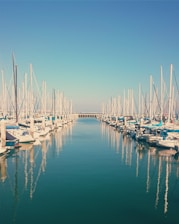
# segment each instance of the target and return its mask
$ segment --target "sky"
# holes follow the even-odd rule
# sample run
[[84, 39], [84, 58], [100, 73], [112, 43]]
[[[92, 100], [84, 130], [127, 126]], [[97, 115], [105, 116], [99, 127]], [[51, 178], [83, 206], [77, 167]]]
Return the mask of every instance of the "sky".
[[175, 1], [147, 1], [95, 0], [83, 0], [79, 1], [75, 0], [60, 1], [24, 0], [0, 0], [0, 69], [4, 71], [5, 79], [8, 84], [12, 74], [12, 52], [15, 56], [15, 61], [18, 66], [18, 81], [23, 77], [25, 72], [29, 74], [29, 65], [32, 64], [34, 73], [40, 87], [43, 80], [47, 82], [47, 88], [49, 92], [55, 89], [63, 92], [66, 97], [72, 100], [74, 112], [100, 112], [102, 103], [106, 103], [111, 97], [123, 96], [124, 90], [133, 89], [137, 99], [138, 86], [141, 84], [143, 90], [147, 92], [149, 89], [149, 78], [151, 74], [155, 83], [159, 83], [160, 75], [160, 66], [163, 65], [163, 72], [167, 84], [169, 81], [169, 74], [170, 64], [173, 64], [174, 70], [176, 77], [179, 71], [179, 2]]

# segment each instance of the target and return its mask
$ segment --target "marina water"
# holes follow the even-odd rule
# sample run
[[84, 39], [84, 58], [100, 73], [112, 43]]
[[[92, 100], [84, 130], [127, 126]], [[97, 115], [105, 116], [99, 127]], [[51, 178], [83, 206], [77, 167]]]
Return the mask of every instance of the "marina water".
[[42, 141], [42, 145], [23, 145], [20, 149], [12, 150], [5, 156], [0, 158], [0, 172], [1, 176], [0, 187], [0, 211], [2, 224], [40, 223], [85, 224], [108, 224], [131, 223], [146, 224], [150, 223], [165, 224], [165, 223], [172, 224], [178, 223], [179, 193], [179, 163], [176, 157], [159, 156], [157, 149], [139, 145], [132, 139], [120, 133], [104, 123], [94, 118], [80, 118], [74, 122], [65, 126], [48, 136]]

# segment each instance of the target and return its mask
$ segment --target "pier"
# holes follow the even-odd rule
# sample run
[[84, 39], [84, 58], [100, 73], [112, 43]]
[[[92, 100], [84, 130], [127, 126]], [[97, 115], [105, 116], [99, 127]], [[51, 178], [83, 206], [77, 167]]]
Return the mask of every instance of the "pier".
[[97, 118], [101, 116], [101, 113], [79, 113], [78, 116], [80, 118], [92, 117]]

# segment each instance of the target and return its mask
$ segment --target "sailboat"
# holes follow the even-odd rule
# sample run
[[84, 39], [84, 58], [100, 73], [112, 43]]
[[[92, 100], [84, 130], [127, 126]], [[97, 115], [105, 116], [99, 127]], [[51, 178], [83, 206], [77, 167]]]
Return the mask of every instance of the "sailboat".
[[15, 65], [14, 54], [12, 58], [13, 62], [13, 69], [14, 87], [14, 97], [15, 107], [15, 125], [13, 125], [11, 124], [6, 127], [6, 129], [10, 135], [17, 139], [18, 139], [19, 143], [30, 143], [35, 141], [33, 137], [32, 137], [27, 129], [28, 128], [21, 128], [18, 124], [18, 107], [17, 90], [17, 65]]

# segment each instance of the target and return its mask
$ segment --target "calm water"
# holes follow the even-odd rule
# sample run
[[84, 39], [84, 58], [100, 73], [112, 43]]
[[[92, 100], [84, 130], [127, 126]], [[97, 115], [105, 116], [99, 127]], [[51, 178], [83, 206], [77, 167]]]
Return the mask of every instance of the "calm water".
[[157, 152], [150, 148], [145, 147], [141, 150], [137, 147], [135, 142], [129, 138], [124, 137], [112, 128], [94, 119], [81, 118], [71, 125], [64, 127], [53, 134], [42, 142], [42, 146], [23, 147], [18, 151], [12, 151], [6, 158], [1, 156], [0, 163], [1, 168], [0, 171], [1, 176], [0, 187], [0, 219], [2, 224], [40, 223], [77, 224], [116, 224], [131, 223], [146, 224], [150, 223], [165, 224], [163, 223], [173, 224], [178, 223], [179, 195], [179, 162], [172, 157], [159, 157]]

